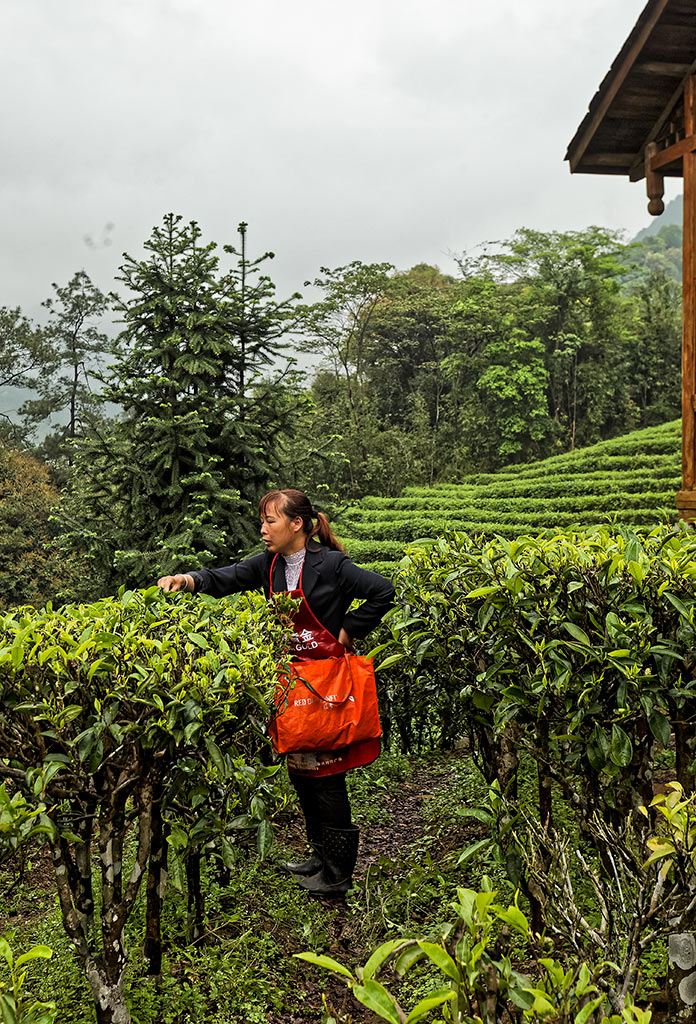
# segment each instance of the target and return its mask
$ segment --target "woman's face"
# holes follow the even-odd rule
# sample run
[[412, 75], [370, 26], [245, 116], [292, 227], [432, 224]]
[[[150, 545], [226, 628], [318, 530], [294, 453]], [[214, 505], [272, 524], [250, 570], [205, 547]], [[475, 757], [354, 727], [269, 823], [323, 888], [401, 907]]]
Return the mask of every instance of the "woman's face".
[[261, 520], [261, 535], [268, 551], [281, 554], [290, 554], [299, 550], [304, 546], [305, 538], [302, 528], [302, 519], [298, 517], [292, 519], [285, 514], [279, 511], [276, 505], [269, 504], [262, 515]]

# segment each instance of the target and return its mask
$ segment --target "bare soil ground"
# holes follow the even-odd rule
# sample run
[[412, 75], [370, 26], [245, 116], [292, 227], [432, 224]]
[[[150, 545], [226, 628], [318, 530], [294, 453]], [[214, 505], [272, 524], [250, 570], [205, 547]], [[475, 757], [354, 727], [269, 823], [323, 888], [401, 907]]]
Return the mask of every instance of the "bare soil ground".
[[23, 866], [16, 862], [9, 863], [0, 880], [0, 889], [3, 898], [0, 910], [0, 934], [9, 929], [20, 920], [26, 922], [39, 918], [45, 914], [48, 906], [54, 906], [54, 881], [53, 868], [50, 853], [47, 847], [40, 847], [29, 862]]
[[[383, 812], [378, 823], [362, 829], [360, 854], [355, 876], [358, 883], [364, 878], [366, 873], [383, 858], [395, 860], [408, 856], [409, 850], [423, 838], [427, 827], [421, 812], [423, 805], [446, 785], [451, 775], [442, 768], [426, 776], [412, 777], [399, 784], [399, 790], [385, 797], [382, 793], [379, 798]], [[308, 995], [307, 1008], [316, 1008], [316, 1024], [321, 1021], [322, 994], [341, 1022], [350, 1019], [353, 1024], [375, 1024], [382, 1019], [357, 1002], [341, 979], [327, 973], [318, 978], [320, 971], [308, 968], [304, 981]], [[341, 962], [353, 962], [364, 963], [372, 952], [372, 948], [361, 949], [356, 943], [355, 909], [349, 910], [345, 902], [327, 901], [326, 905], [335, 908], [327, 953]], [[289, 1014], [278, 1018], [272, 1024], [308, 1024], [308, 1016]], [[430, 849], [432, 854], [445, 851], [439, 840], [437, 848]], [[463, 831], [469, 831], [472, 827], [470, 823], [463, 826]], [[448, 847], [453, 838], [448, 836]]]

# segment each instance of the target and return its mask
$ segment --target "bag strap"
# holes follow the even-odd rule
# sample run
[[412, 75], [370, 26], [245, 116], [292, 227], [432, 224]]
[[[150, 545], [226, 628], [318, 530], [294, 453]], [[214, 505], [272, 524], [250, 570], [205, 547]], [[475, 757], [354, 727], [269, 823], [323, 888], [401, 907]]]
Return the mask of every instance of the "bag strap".
[[324, 702], [336, 707], [340, 706], [346, 703], [352, 694], [354, 679], [348, 651], [344, 655], [347, 665], [351, 681], [351, 687], [349, 692], [343, 700], [337, 701], [333, 701], [317, 692], [307, 680], [298, 675], [297, 677], [310, 692]]

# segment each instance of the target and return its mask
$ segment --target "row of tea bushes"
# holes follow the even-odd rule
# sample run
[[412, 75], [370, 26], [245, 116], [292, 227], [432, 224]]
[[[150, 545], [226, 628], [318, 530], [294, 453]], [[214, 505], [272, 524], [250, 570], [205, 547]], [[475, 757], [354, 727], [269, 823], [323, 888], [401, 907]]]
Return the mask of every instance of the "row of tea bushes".
[[676, 519], [674, 495], [679, 488], [681, 421], [655, 426], [579, 450], [492, 474], [472, 474], [456, 484], [443, 484], [428, 488], [407, 487], [399, 498], [366, 497], [335, 520], [337, 529], [351, 556], [359, 563], [382, 572], [393, 572], [409, 544], [422, 538], [435, 537], [448, 528], [471, 535], [512, 537], [523, 534], [587, 527], [604, 522], [613, 522], [631, 527], [650, 528]]
[[[344, 521], [354, 523], [364, 523], [404, 519], [412, 515], [425, 516], [434, 511], [439, 515], [441, 510], [452, 507], [452, 499], [433, 497], [429, 503], [424, 499], [390, 499], [403, 503], [396, 507], [380, 507], [374, 508], [361, 506], [358, 515], [344, 517]], [[617, 492], [601, 495], [593, 495], [591, 511], [603, 512], [615, 509], [619, 503], [622, 508], [637, 509], [644, 508], [659, 508], [667, 493], [672, 497], [667, 507], [672, 513], [674, 508], [674, 492], [661, 489], [659, 491]], [[486, 496], [478, 499], [476, 508], [480, 511], [514, 514], [539, 511], [540, 500], [531, 492], [523, 497]], [[548, 506], [556, 512], [583, 512], [588, 509], [585, 494], [554, 497]]]
[[[152, 974], [160, 973], [162, 958], [162, 899], [166, 882], [188, 886], [192, 942], [204, 931], [200, 865], [203, 853], [231, 869], [239, 847], [255, 834], [260, 853], [268, 852], [272, 834], [266, 811], [275, 803], [271, 780], [278, 768], [265, 766], [258, 755], [260, 726], [266, 721], [278, 663], [282, 660], [289, 627], [261, 595], [247, 594], [220, 602], [204, 596], [169, 594], [155, 587], [145, 591], [126, 591], [92, 604], [40, 609], [22, 606], [0, 617], [0, 791], [17, 793], [25, 803], [22, 833], [43, 839], [50, 845], [64, 929], [81, 961], [93, 994], [98, 1024], [128, 1023], [124, 987], [128, 958], [124, 935], [141, 887], [146, 890], [145, 952]], [[126, 842], [133, 845], [133, 855], [123, 856]]]
[[633, 494], [657, 490], [661, 491], [680, 485], [680, 477], [675, 466], [670, 473], [652, 474], [645, 470], [626, 472], [616, 472], [602, 471], [578, 474], [565, 478], [559, 474], [529, 478], [520, 475], [513, 480], [503, 479], [483, 485], [463, 484], [445, 487], [438, 486], [428, 489], [408, 489], [399, 498], [384, 498], [368, 497], [362, 500], [365, 508], [420, 508], [440, 507], [445, 508], [454, 504], [466, 504], [494, 499], [514, 499], [529, 496], [541, 498], [568, 495], [600, 495], [613, 493], [618, 490]]
[[[364, 554], [365, 544], [371, 547], [389, 540], [398, 540], [408, 544], [417, 538], [432, 537], [442, 532], [443, 522], [441, 518], [415, 515], [355, 523], [353, 527], [355, 540], [351, 540], [351, 554], [359, 550]], [[469, 533], [509, 533], [509, 527], [515, 534], [524, 531], [538, 532], [538, 514], [534, 513], [483, 513], [474, 520], [451, 516], [447, 523], [449, 529]], [[556, 512], [548, 517], [548, 522], [556, 529], [572, 528], [597, 524], [597, 514], [594, 510], [577, 512]], [[633, 526], [653, 526], [674, 517], [673, 512], [667, 508], [658, 509], [654, 508], [631, 509], [631, 522]], [[609, 518], [619, 518], [617, 513], [609, 513]], [[376, 533], [380, 536], [379, 542], [372, 539]]]
[[[555, 938], [557, 950], [573, 953], [557, 975], [574, 981], [579, 957], [602, 955], [602, 989], [616, 1011], [627, 1009], [622, 999], [655, 962], [658, 941], [694, 943], [694, 841], [696, 836], [694, 739], [696, 720], [696, 534], [683, 524], [639, 535], [625, 527], [596, 527], [590, 530], [508, 540], [447, 532], [437, 540], [412, 546], [396, 577], [398, 604], [381, 627], [375, 651], [382, 723], [392, 742], [405, 750], [453, 747], [468, 738], [468, 751], [489, 783], [489, 798], [474, 808], [463, 792], [459, 815], [478, 820], [487, 833], [461, 852], [458, 862], [467, 878], [481, 857], [489, 858], [523, 896], [531, 931]], [[691, 1019], [682, 973], [669, 967], [669, 1021]], [[587, 1007], [566, 1015], [550, 1008], [538, 1019], [582, 1022], [594, 1019]], [[676, 758], [669, 770], [668, 795], [654, 795], [655, 774]], [[601, 1019], [648, 1023], [648, 1011]], [[420, 942], [420, 950], [434, 949], [443, 963], [443, 949]], [[509, 1012], [489, 1019], [514, 1019]]]
[[540, 773], [560, 787], [574, 807], [603, 813], [651, 801], [655, 751], [676, 739], [676, 776], [690, 790], [694, 781], [693, 742], [696, 702], [693, 654], [696, 643], [696, 534], [684, 528], [661, 527], [641, 536], [626, 528], [609, 526], [547, 536], [485, 539], [454, 533], [412, 547], [396, 578], [398, 605], [381, 629], [381, 677], [388, 690], [381, 703], [400, 735], [401, 746], [410, 746], [409, 729], [446, 746], [467, 733], [489, 780], [509, 781], [519, 748], [527, 748]]

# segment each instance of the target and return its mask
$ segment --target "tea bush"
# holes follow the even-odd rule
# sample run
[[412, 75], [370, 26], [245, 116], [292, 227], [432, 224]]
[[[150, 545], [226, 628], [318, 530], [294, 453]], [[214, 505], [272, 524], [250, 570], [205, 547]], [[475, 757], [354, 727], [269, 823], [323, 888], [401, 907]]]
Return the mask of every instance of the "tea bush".
[[[536, 1024], [637, 1024], [650, 1024], [652, 1013], [636, 1006], [630, 992], [620, 998], [612, 991], [607, 992], [603, 976], [610, 964], [580, 962], [569, 969], [551, 956], [539, 954], [539, 942], [517, 900], [506, 908], [496, 902], [497, 892], [487, 883], [480, 892], [458, 886], [452, 906], [454, 921], [444, 926], [441, 942], [395, 939], [383, 943], [354, 974], [345, 964], [325, 955], [301, 953], [298, 958], [341, 977], [358, 1001], [390, 1024], [416, 1024], [438, 1010], [437, 1024], [500, 1024], [513, 1020]], [[424, 961], [437, 970], [436, 986], [408, 1010], [401, 1007], [391, 989], [377, 980], [379, 973], [389, 967], [391, 978], [402, 977]], [[524, 960], [533, 967], [534, 977], [516, 969], [511, 953], [513, 937], [524, 944]]]
[[677, 777], [689, 789], [693, 778], [693, 725], [696, 718], [696, 681], [693, 677], [693, 652], [696, 639], [696, 536], [685, 529], [658, 528], [642, 538], [626, 528], [598, 527], [583, 533], [484, 539], [455, 533], [413, 547], [396, 577], [400, 608], [389, 617], [390, 637], [381, 645], [383, 704], [405, 747], [412, 743], [414, 733], [433, 735], [449, 745], [466, 733], [487, 779], [513, 783], [519, 749], [527, 749], [538, 765], [541, 821], [549, 815], [549, 786], [557, 785], [571, 805], [587, 816], [650, 801], [654, 753], [676, 736]]
[[365, 497], [360, 503], [341, 512], [336, 526], [352, 557], [361, 564], [393, 573], [408, 544], [422, 537], [436, 537], [446, 529], [489, 536], [496, 534], [511, 538], [522, 532], [591, 526], [608, 520], [632, 527], [651, 527], [676, 518], [674, 495], [680, 487], [680, 422], [676, 422], [640, 431], [590, 447], [493, 474], [476, 474], [463, 478], [458, 484], [442, 484], [431, 488], [409, 487], [397, 498]]
[[[283, 617], [258, 594], [222, 601], [186, 595], [166, 595], [155, 587], [142, 592], [124, 591], [94, 604], [39, 610], [24, 606], [0, 618], [0, 777], [5, 783], [5, 813], [16, 818], [11, 835], [16, 843], [19, 808], [26, 834], [43, 834], [50, 845], [64, 929], [81, 959], [92, 990], [99, 1023], [128, 1020], [122, 990], [127, 959], [123, 930], [145, 878], [147, 891], [146, 948], [156, 971], [161, 954], [159, 927], [164, 877], [183, 857], [193, 917], [201, 915], [200, 852], [212, 845], [225, 865], [232, 862], [234, 844], [250, 831], [257, 833], [260, 852], [266, 851], [270, 842], [268, 781], [278, 769], [258, 763], [256, 733], [264, 721], [287, 631]], [[8, 811], [7, 786], [22, 796]], [[124, 857], [126, 836], [134, 850]]]

